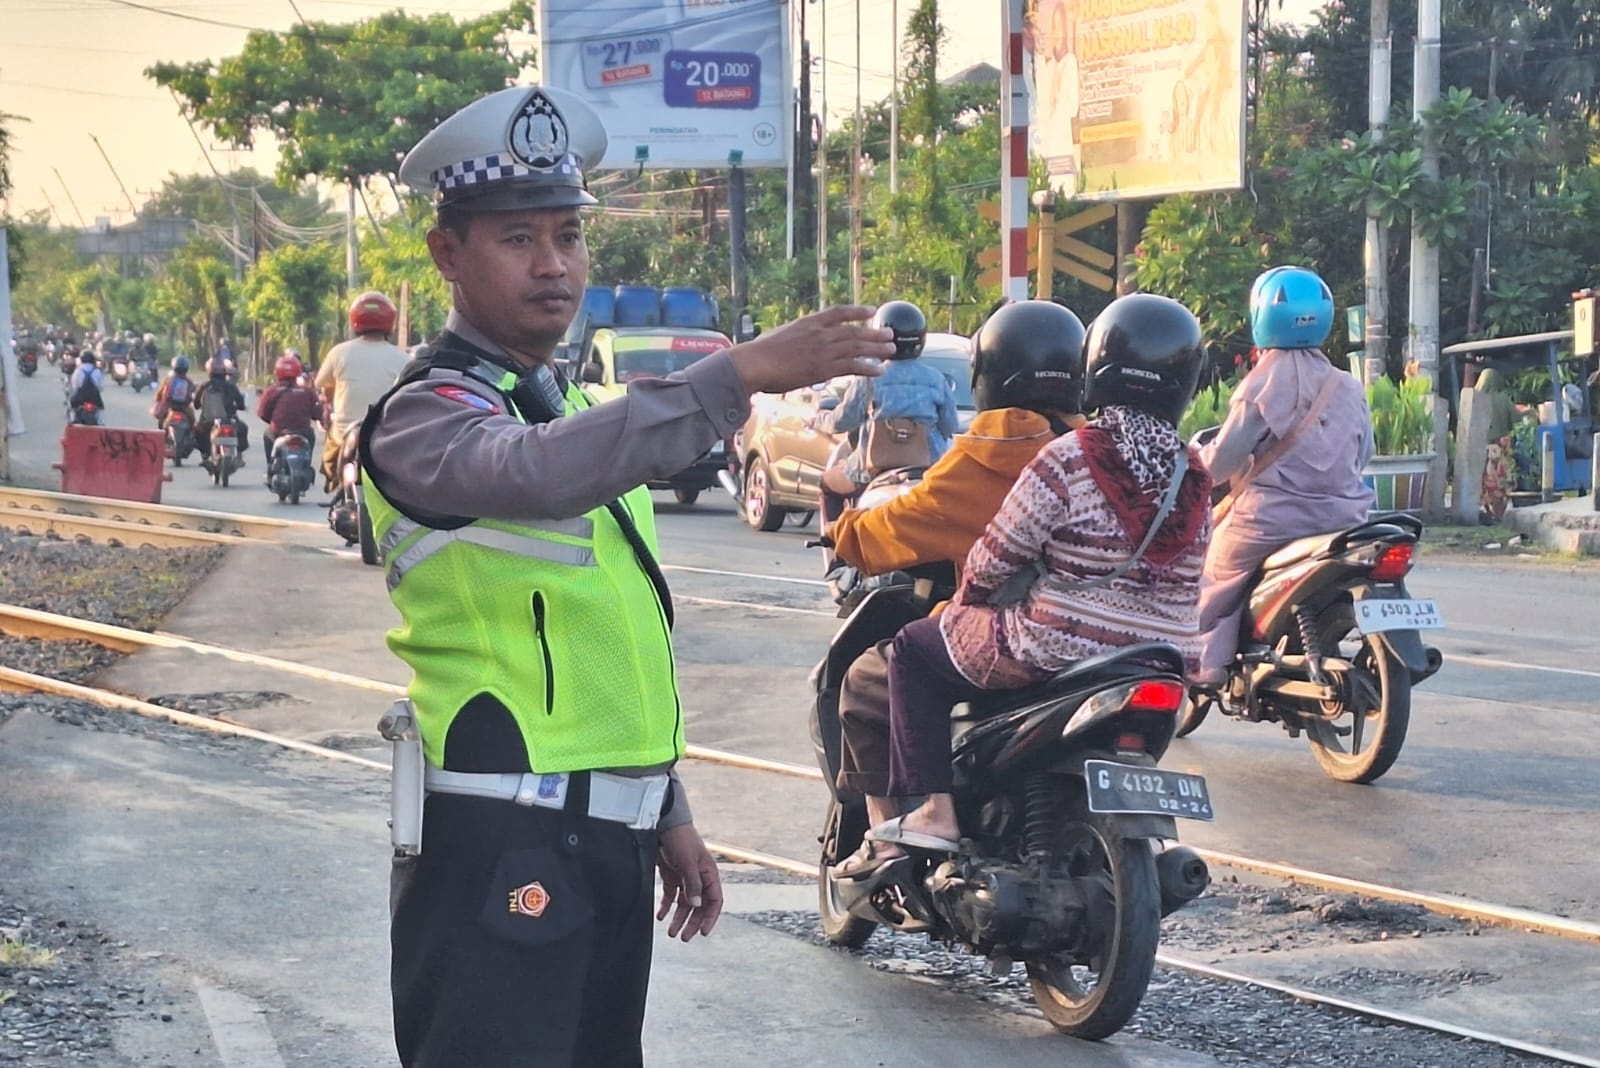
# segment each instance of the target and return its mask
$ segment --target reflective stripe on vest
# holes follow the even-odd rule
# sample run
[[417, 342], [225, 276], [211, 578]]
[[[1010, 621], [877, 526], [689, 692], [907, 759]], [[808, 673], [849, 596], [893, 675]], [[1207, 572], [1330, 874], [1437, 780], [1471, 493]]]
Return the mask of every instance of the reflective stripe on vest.
[[[594, 534], [593, 521], [584, 516], [571, 519], [530, 521], [524, 520], [515, 521], [517, 526], [592, 541]], [[379, 541], [378, 550], [381, 559], [386, 559], [392, 551], [408, 538], [419, 532], [434, 529], [401, 516]]]
[[[576, 567], [594, 567], [596, 563], [593, 547], [549, 540], [538, 536], [473, 525], [453, 530], [432, 530], [402, 519], [386, 535], [385, 541], [404, 525], [427, 531], [391, 559], [385, 552], [387, 589], [392, 593], [411, 569], [451, 544], [458, 541], [489, 549]], [[593, 522], [585, 517], [538, 524], [519, 521], [518, 527], [593, 539]], [[395, 540], [396, 546], [403, 538]]]

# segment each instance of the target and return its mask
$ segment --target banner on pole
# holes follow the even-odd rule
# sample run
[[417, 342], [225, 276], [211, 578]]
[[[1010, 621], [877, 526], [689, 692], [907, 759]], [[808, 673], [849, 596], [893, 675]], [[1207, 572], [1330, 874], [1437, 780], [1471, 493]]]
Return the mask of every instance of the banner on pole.
[[1033, 100], [1032, 151], [1046, 162], [1052, 186], [1068, 196], [1117, 200], [1243, 187], [1244, 156], [1245, 5], [1238, 0], [1028, 0], [1023, 58]]
[[736, 162], [745, 167], [786, 167], [792, 144], [793, 108], [788, 46], [790, 6], [783, 0], [635, 0], [622, 6], [585, 0], [547, 0], [539, 5], [542, 74], [545, 84], [579, 93], [599, 112], [610, 139], [601, 167], [668, 169], [724, 167]]

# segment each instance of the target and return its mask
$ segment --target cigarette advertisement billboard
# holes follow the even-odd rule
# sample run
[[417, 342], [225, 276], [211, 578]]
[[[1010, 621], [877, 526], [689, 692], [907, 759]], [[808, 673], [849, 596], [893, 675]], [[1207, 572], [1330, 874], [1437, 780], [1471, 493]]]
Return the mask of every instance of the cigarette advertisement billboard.
[[1024, 70], [1032, 98], [1031, 149], [1047, 163], [1052, 186], [1072, 196], [1115, 200], [1237, 188], [1243, 185], [1245, 49], [1245, 13], [1243, 0], [1028, 0], [1024, 26]]
[[610, 140], [601, 167], [666, 169], [729, 166], [731, 152], [741, 153], [744, 167], [785, 167], [792, 142], [792, 107], [788, 44], [789, 5], [779, 0], [542, 0], [539, 8], [542, 82], [583, 95], [601, 116]]

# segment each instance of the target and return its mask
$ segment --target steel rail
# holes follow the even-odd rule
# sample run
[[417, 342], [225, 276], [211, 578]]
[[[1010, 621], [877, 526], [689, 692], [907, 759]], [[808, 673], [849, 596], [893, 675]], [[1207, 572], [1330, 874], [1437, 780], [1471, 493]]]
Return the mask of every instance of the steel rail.
[[10, 510], [37, 512], [54, 512], [156, 526], [195, 530], [267, 540], [294, 529], [325, 530], [322, 524], [142, 502], [137, 502], [7, 486], [0, 486], [0, 517]]
[[0, 510], [0, 526], [40, 537], [52, 535], [69, 540], [85, 539], [119, 547], [186, 548], [201, 545], [224, 545], [269, 544], [256, 539], [197, 530], [122, 521], [58, 512]]
[[[405, 686], [213, 644], [164, 632], [147, 632], [14, 605], [0, 603], [0, 633], [39, 640], [83, 640], [120, 653], [130, 653], [143, 648], [157, 648], [217, 656], [237, 663], [397, 697], [406, 695]], [[819, 781], [822, 777], [816, 769], [689, 744], [685, 755], [691, 759]]]
[[[293, 751], [377, 771], [388, 771], [390, 765], [338, 750], [233, 723], [149, 703], [99, 689], [0, 666], [0, 690], [54, 694], [218, 734], [252, 739]], [[1333, 996], [1278, 981], [1248, 976], [1163, 951], [1155, 958], [1163, 966], [1217, 980], [1258, 987], [1311, 1003], [1355, 1013], [1369, 1018], [1467, 1039], [1581, 1068], [1600, 1068], [1600, 1060], [1471, 1028], [1467, 1028], [1409, 1013]], [[774, 854], [709, 840], [704, 844], [711, 853], [732, 861], [753, 864], [812, 879], [819, 875], [817, 866]]]

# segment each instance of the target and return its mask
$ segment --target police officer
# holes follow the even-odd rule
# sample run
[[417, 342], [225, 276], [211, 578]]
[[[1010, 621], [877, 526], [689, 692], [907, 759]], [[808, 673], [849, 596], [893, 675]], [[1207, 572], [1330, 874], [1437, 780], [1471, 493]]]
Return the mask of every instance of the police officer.
[[683, 716], [670, 647], [672, 604], [661, 571], [647, 482], [679, 471], [745, 422], [751, 392], [778, 392], [843, 374], [873, 373], [894, 348], [887, 331], [861, 327], [871, 309], [831, 308], [704, 359], [685, 372], [632, 384], [625, 398], [594, 406], [553, 367], [553, 350], [574, 316], [590, 269], [579, 208], [592, 204], [583, 171], [603, 157], [607, 137], [594, 111], [575, 95], [551, 88], [517, 86], [478, 100], [437, 126], [406, 157], [399, 176], [408, 187], [432, 190], [439, 215], [427, 246], [453, 297], [446, 328], [367, 416], [360, 437], [370, 514], [401, 623], [388, 642], [415, 672], [409, 689], [425, 759], [427, 791], [419, 856], [397, 855], [392, 891], [392, 984], [397, 1047], [406, 1068], [637, 1065], [651, 950], [651, 898], [656, 869], [665, 888], [656, 915], [683, 941], [711, 931], [722, 906], [720, 882], [671, 765], [684, 753]]

